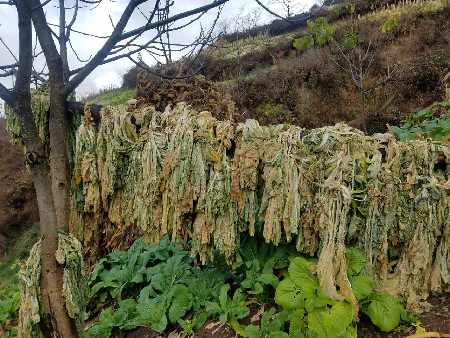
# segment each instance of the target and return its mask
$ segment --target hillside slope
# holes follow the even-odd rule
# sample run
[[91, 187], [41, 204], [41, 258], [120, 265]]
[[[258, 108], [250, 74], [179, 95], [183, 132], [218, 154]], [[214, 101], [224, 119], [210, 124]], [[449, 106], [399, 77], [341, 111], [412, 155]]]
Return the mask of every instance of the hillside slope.
[[[347, 16], [343, 18], [336, 16], [336, 8], [328, 10], [326, 17], [333, 31], [332, 39], [321, 45], [310, 46], [304, 50], [293, 48], [295, 40], [308, 34], [307, 28], [276, 36], [260, 35], [229, 42], [223, 39], [212, 46], [201, 56], [200, 61], [203, 67], [200, 74], [221, 87], [231, 95], [237, 106], [237, 120], [254, 118], [265, 124], [286, 122], [312, 128], [328, 125], [343, 121], [370, 133], [386, 131], [386, 124], [397, 125], [405, 115], [444, 99], [445, 88], [443, 80], [450, 69], [450, 10], [439, 1], [416, 1], [394, 5], [362, 15]], [[133, 69], [124, 76], [124, 83], [134, 87], [137, 70]], [[345, 46], [353, 39], [355, 44], [349, 49]], [[367, 56], [362, 61], [358, 60], [358, 55]]]

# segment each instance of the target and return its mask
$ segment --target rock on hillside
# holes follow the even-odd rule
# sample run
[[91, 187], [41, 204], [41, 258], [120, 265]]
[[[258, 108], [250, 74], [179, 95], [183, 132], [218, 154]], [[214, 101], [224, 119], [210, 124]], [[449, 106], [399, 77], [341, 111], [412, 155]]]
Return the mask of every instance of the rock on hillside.
[[4, 249], [6, 242], [18, 229], [32, 224], [38, 222], [38, 210], [31, 178], [25, 167], [21, 147], [10, 144], [5, 128], [6, 121], [0, 118], [0, 255]]

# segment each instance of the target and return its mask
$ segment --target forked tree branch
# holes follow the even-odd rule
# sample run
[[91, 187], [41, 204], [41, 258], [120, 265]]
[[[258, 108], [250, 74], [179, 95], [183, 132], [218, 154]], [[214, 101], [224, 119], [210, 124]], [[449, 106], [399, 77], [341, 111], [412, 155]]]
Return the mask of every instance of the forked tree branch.
[[197, 14], [206, 12], [214, 8], [216, 8], [231, 0], [214, 0], [212, 3], [196, 8], [192, 10], [177, 14], [165, 20], [160, 21], [153, 23], [149, 23], [139, 28], [123, 33], [120, 38], [120, 41], [125, 40], [143, 32], [149, 30], [154, 29], [191, 16]]
[[108, 55], [112, 48], [120, 41], [120, 37], [134, 11], [137, 6], [146, 1], [147, 0], [130, 0], [120, 19], [112, 33], [103, 46], [96, 54], [82, 69], [74, 78], [69, 81], [66, 87], [65, 92], [66, 96], [70, 95], [86, 78]]
[[27, 5], [28, 3], [28, 8], [33, 8], [31, 15], [35, 30], [38, 37], [39, 42], [42, 49], [49, 69], [50, 77], [55, 76], [60, 72], [61, 62], [61, 58], [54, 41], [52, 35], [52, 33], [46, 19], [45, 13], [43, 7], [39, 6], [40, 2], [39, 0], [26, 0]]

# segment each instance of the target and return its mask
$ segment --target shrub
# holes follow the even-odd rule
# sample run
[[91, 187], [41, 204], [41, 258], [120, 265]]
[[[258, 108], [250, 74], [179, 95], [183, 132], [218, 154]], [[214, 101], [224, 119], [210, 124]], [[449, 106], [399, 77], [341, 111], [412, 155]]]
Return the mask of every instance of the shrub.
[[391, 32], [398, 27], [398, 22], [396, 18], [392, 16], [391, 16], [383, 23], [381, 27], [381, 31], [386, 34], [390, 33]]
[[311, 35], [308, 35], [301, 37], [294, 40], [293, 43], [293, 47], [299, 51], [304, 51], [313, 47], [314, 45], [314, 40], [312, 36]]

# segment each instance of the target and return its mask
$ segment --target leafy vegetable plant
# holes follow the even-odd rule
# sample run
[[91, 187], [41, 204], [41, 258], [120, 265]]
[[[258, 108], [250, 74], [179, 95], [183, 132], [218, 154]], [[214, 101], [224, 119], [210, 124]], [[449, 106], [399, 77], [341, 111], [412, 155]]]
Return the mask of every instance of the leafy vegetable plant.
[[[156, 245], [147, 245], [141, 240], [136, 241], [127, 252], [114, 252], [100, 261], [92, 275], [90, 285], [92, 286], [91, 299], [101, 303], [111, 305], [102, 311], [99, 317], [99, 321], [89, 328], [87, 335], [91, 337], [110, 337], [114, 329], [131, 330], [140, 326], [147, 326], [158, 332], [163, 332], [169, 324], [183, 323], [192, 325], [192, 329], [198, 329], [208, 319], [207, 303], [217, 301], [220, 288], [224, 283], [224, 275], [213, 269], [202, 270], [192, 266], [192, 261], [187, 252], [165, 239]], [[190, 322], [183, 320], [187, 313], [192, 311], [192, 318]], [[190, 289], [191, 284], [198, 286]]]
[[0, 328], [4, 330], [7, 337], [16, 337], [16, 329], [12, 325], [17, 318], [20, 302], [20, 294], [17, 285], [18, 284], [9, 285], [0, 291]]
[[123, 294], [128, 295], [135, 293], [140, 289], [135, 287], [149, 282], [150, 267], [155, 267], [158, 263], [166, 261], [169, 257], [178, 256], [188, 257], [187, 252], [183, 251], [176, 245], [170, 242], [168, 238], [164, 238], [158, 245], [146, 245], [142, 239], [138, 239], [130, 248], [128, 251], [115, 251], [99, 261], [90, 279], [89, 284], [91, 291], [91, 299], [98, 299], [101, 303], [113, 299], [117, 301], [121, 299]]
[[423, 110], [416, 112], [403, 121], [402, 125], [398, 127], [396, 126], [390, 127], [395, 136], [400, 140], [411, 140], [419, 138], [429, 138], [436, 141], [440, 141], [444, 142], [449, 141], [450, 133], [450, 101], [446, 101], [437, 103]]
[[276, 309], [272, 308], [262, 314], [260, 326], [250, 325], [245, 328], [245, 336], [249, 338], [288, 338], [289, 336], [284, 330], [284, 326], [287, 319], [286, 313], [276, 313]]
[[282, 280], [276, 290], [275, 301], [285, 309], [292, 311], [290, 330], [291, 336], [296, 337], [303, 337], [306, 331], [306, 336], [335, 338], [356, 337], [356, 330], [353, 321], [353, 314], [351, 304], [344, 302], [340, 302], [329, 299], [321, 290], [317, 277], [312, 272], [315, 262], [314, 260], [308, 260], [302, 257], [296, 257], [291, 261], [288, 271], [288, 276]]
[[237, 276], [241, 280], [240, 284], [242, 289], [246, 290], [249, 294], [256, 295], [261, 295], [267, 291], [267, 287], [271, 287], [276, 288], [279, 282], [279, 280], [275, 273], [275, 270], [280, 270], [288, 267], [288, 256], [290, 251], [288, 247], [274, 247], [265, 243], [252, 238], [245, 241], [238, 253], [237, 260], [234, 266], [234, 270]]
[[[291, 337], [320, 337], [339, 338], [356, 337], [356, 326], [353, 320], [355, 316], [351, 304], [345, 301], [336, 301], [329, 298], [322, 292], [317, 278], [313, 273], [316, 262], [302, 257], [297, 257], [291, 260], [286, 278], [281, 281], [276, 289], [275, 298], [276, 303], [280, 305], [286, 310], [291, 312], [289, 333]], [[361, 251], [355, 248], [348, 248], [347, 255], [348, 275], [356, 298], [362, 306], [363, 312], [369, 316], [373, 323], [383, 331], [391, 331], [400, 324], [400, 320], [406, 318], [407, 314], [402, 304], [395, 298], [387, 294], [374, 292], [374, 279], [365, 272], [366, 259]]]
[[218, 316], [220, 321], [225, 322], [236, 322], [240, 319], [246, 317], [249, 313], [249, 309], [246, 303], [244, 295], [240, 289], [236, 290], [232, 298], [228, 297], [228, 292], [230, 289], [230, 284], [226, 284], [221, 287], [218, 302], [212, 302], [208, 303], [206, 309], [208, 313]]

